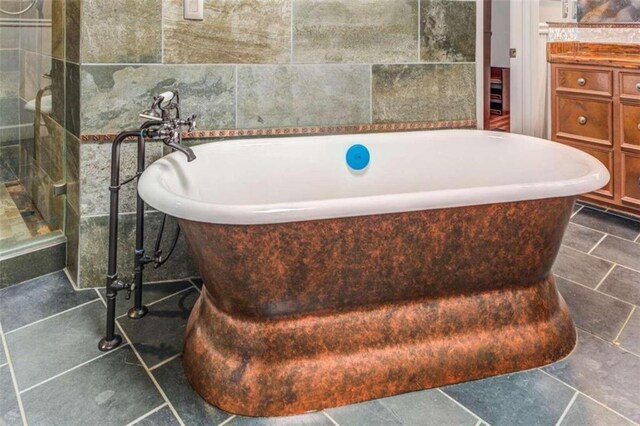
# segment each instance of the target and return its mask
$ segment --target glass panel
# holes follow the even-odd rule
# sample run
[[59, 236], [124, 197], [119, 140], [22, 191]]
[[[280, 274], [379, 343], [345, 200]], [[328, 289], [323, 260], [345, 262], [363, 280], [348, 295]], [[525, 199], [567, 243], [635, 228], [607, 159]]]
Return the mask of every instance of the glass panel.
[[[19, 249], [36, 248], [59, 235], [64, 226], [65, 195], [55, 195], [55, 186], [64, 184], [65, 179], [64, 84], [64, 66], [62, 61], [54, 59], [52, 30], [55, 19], [64, 20], [64, 14], [54, 8], [64, 8], [65, 0], [0, 0], [0, 257], [7, 256]], [[57, 21], [58, 28], [64, 29], [64, 22]], [[58, 35], [54, 39], [65, 40]]]

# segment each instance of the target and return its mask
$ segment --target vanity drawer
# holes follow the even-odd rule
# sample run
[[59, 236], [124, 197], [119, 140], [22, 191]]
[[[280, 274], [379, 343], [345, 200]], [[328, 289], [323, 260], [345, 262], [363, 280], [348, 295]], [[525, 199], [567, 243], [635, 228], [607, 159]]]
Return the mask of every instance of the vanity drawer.
[[621, 136], [621, 145], [623, 149], [631, 150], [640, 152], [640, 104], [630, 104], [622, 103], [620, 106]]
[[636, 207], [640, 207], [640, 154], [631, 154], [623, 153], [622, 158], [622, 174], [623, 178], [622, 187], [622, 201], [626, 204], [630, 204]]
[[615, 175], [614, 172], [613, 151], [601, 148], [579, 144], [569, 143], [563, 141], [562, 143], [585, 152], [591, 155], [601, 162], [608, 170], [611, 176], [609, 183], [604, 187], [598, 190], [594, 191], [594, 194], [608, 198], [613, 198], [614, 194], [614, 179]]
[[556, 70], [556, 90], [565, 91], [579, 92], [598, 95], [612, 96], [613, 93], [612, 72], [607, 70], [599, 70], [575, 68], [570, 68], [558, 67]]
[[636, 73], [620, 72], [620, 93], [621, 97], [631, 98], [635, 99], [640, 100], [640, 73]]
[[560, 95], [556, 95], [556, 137], [574, 139], [581, 142], [594, 143], [608, 146], [612, 146], [612, 101], [568, 96]]

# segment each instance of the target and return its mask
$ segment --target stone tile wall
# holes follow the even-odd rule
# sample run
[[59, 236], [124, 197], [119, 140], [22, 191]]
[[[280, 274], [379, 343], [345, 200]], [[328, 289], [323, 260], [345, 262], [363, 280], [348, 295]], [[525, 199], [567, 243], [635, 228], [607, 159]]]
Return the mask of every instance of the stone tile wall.
[[[75, 213], [67, 216], [74, 247], [67, 264], [80, 287], [103, 285], [106, 261], [107, 233], [109, 143], [90, 142], [88, 135], [111, 134], [140, 124], [138, 113], [147, 108], [152, 95], [177, 88], [181, 93], [183, 113], [197, 113], [200, 130], [367, 124], [475, 119], [475, 41], [476, 0], [206, 0], [204, 21], [187, 21], [182, 18], [182, 0], [98, 1], [66, 0], [66, 50], [67, 76], [78, 75], [67, 79], [67, 161], [68, 201]], [[196, 273], [182, 244], [173, 264], [154, 271], [153, 279], [176, 279]], [[122, 226], [129, 234], [122, 240], [121, 257], [132, 253], [131, 231], [135, 193], [128, 187], [122, 194]], [[133, 144], [123, 149], [124, 176], [132, 173], [135, 162]], [[148, 211], [150, 236], [157, 225], [158, 212]], [[152, 146], [147, 154], [150, 162], [162, 155], [162, 148]], [[121, 274], [129, 273], [129, 258], [123, 260]], [[69, 119], [71, 107], [79, 109]]]

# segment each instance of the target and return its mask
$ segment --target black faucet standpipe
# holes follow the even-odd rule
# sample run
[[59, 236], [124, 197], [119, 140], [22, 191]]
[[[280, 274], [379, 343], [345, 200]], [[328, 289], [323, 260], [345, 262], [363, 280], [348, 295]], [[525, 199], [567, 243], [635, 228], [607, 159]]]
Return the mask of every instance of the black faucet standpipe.
[[[131, 283], [120, 280], [117, 271], [117, 256], [119, 201], [119, 192], [122, 186], [138, 179], [145, 169], [145, 138], [161, 140], [168, 146], [185, 154], [190, 162], [196, 158], [191, 149], [181, 144], [181, 132], [183, 127], [187, 127], [191, 132], [195, 127], [195, 115], [184, 120], [179, 118], [179, 97], [177, 92], [167, 92], [155, 97], [151, 109], [144, 112], [141, 117], [148, 119], [139, 129], [123, 131], [117, 135], [112, 144], [112, 153], [110, 191], [109, 237], [107, 274], [106, 279], [106, 295], [107, 311], [105, 336], [98, 344], [100, 351], [108, 351], [120, 346], [123, 337], [115, 333], [115, 322], [116, 300], [119, 291], [127, 290], [127, 300], [134, 291], [134, 305], [128, 312], [129, 318], [136, 319], [144, 317], [148, 312], [148, 308], [142, 304], [143, 272], [146, 264], [155, 262], [156, 268], [164, 264], [175, 248], [179, 234], [178, 226], [168, 255], [163, 259], [159, 248], [166, 219], [164, 215], [160, 232], [158, 236], [153, 259], [145, 254], [144, 243], [144, 202], [137, 193], [136, 202], [136, 245], [134, 253], [134, 277]], [[121, 145], [125, 140], [136, 137], [138, 143], [137, 156], [137, 170], [135, 175], [120, 181], [120, 171]]]

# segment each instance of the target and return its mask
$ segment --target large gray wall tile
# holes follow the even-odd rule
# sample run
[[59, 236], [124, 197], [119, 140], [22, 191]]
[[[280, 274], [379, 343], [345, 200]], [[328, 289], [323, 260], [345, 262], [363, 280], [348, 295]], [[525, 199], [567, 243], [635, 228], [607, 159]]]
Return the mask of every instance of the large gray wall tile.
[[476, 97], [475, 64], [428, 64], [424, 65], [373, 65], [373, 121], [379, 123], [425, 121], [469, 120], [475, 119], [476, 113]]
[[235, 67], [214, 65], [174, 66], [151, 65], [145, 66], [102, 66], [81, 66], [81, 101], [82, 133], [111, 132], [116, 133], [127, 128], [139, 126], [142, 122], [137, 115], [151, 106], [153, 96], [169, 90], [178, 90], [182, 99], [181, 110], [184, 115], [194, 113], [198, 115], [198, 127], [205, 129], [234, 127], [235, 121]]
[[475, 62], [476, 34], [476, 1], [444, 0], [421, 0], [421, 25], [420, 29], [421, 43], [421, 60], [428, 62]]
[[238, 128], [263, 128], [285, 126], [359, 124], [370, 122], [370, 103], [369, 66], [359, 65], [307, 65], [305, 66], [242, 66], [238, 68]]
[[414, 62], [418, 59], [418, 35], [417, 31], [418, 13], [418, 0], [386, 0], [372, 1], [334, 0], [294, 0], [293, 45], [293, 61], [297, 63], [325, 63], [346, 62], [369, 63]]
[[65, 54], [66, 60], [78, 63], [80, 62], [80, 48], [81, 18], [80, 20], [81, 9], [80, 0], [65, 0], [66, 4], [65, 9]]
[[[79, 171], [80, 187], [80, 208], [79, 213], [83, 216], [108, 214], [110, 206], [110, 191], [111, 161], [112, 145], [108, 143], [97, 144], [91, 143], [80, 143], [80, 167]], [[137, 143], [132, 141], [121, 144], [121, 165], [120, 176], [122, 180], [135, 174], [137, 166]], [[136, 212], [136, 191], [135, 182], [122, 187], [119, 196], [119, 212], [124, 213]], [[146, 161], [148, 165], [162, 156], [161, 142], [146, 143]]]
[[183, 0], [164, 0], [164, 63], [287, 63], [290, 59], [291, 0], [254, 0], [250, 1], [224, 0], [213, 0], [205, 1], [204, 21], [188, 21], [183, 19]]
[[108, 1], [82, 1], [81, 41], [82, 51], [81, 55], [83, 63], [144, 63], [161, 62], [162, 4], [160, 0], [112, 0]]
[[[78, 286], [85, 288], [90, 287], [100, 287], [104, 285], [107, 262], [108, 240], [108, 216], [92, 216], [80, 218], [79, 269], [79, 275]], [[197, 274], [192, 258], [185, 245], [184, 238], [181, 236], [174, 253], [163, 267], [156, 269], [150, 266], [145, 269], [144, 282], [171, 280], [191, 277]], [[119, 223], [118, 258], [118, 270], [122, 279], [131, 279], [133, 272], [133, 255], [135, 247], [135, 214], [120, 215]], [[162, 215], [158, 212], [148, 212], [145, 216], [145, 246], [151, 256], [159, 228]], [[175, 220], [171, 219], [167, 223], [162, 248], [166, 254], [175, 231]]]

